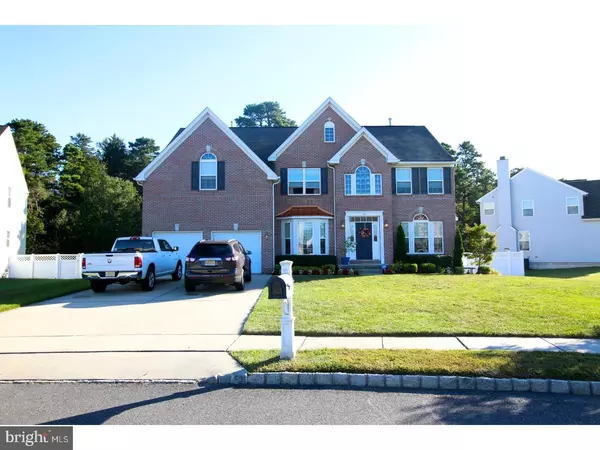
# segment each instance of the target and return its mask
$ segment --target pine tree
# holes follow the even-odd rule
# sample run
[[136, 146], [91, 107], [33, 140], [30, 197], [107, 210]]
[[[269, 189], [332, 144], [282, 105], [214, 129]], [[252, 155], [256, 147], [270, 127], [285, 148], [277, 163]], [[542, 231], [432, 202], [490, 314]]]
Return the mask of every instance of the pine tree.
[[463, 267], [463, 257], [464, 249], [462, 237], [460, 230], [457, 228], [455, 236], [454, 247], [453, 259], [455, 267]]
[[394, 251], [394, 262], [399, 262], [404, 261], [408, 251], [406, 247], [406, 237], [402, 225], [399, 225], [397, 230], [396, 241]]

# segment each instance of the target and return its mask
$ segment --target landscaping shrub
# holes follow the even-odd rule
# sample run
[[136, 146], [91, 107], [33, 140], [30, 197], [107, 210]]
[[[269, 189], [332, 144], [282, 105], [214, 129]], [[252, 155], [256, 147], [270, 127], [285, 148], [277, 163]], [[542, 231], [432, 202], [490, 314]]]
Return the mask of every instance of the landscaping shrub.
[[464, 275], [465, 271], [463, 266], [456, 266], [455, 268], [454, 266], [454, 271], [453, 273], [457, 275]]
[[354, 269], [354, 274], [355, 276], [359, 275], [359, 270], [358, 269]]
[[436, 265], [432, 263], [421, 263], [419, 267], [419, 272], [422, 273], [435, 273], [437, 269]]
[[490, 274], [491, 270], [492, 269], [488, 266], [480, 266], [478, 270], [478, 274]]
[[394, 262], [391, 266], [391, 273], [398, 274], [402, 272], [403, 265], [402, 262], [398, 261], [399, 262]]
[[423, 263], [432, 263], [439, 267], [453, 267], [453, 257], [448, 255], [407, 255], [403, 262], [411, 263], [415, 263], [419, 265]]
[[335, 266], [337, 262], [336, 256], [332, 255], [277, 255], [275, 263], [278, 263], [283, 260], [289, 260], [294, 262], [293, 266], [312, 267], [317, 267], [319, 268], [326, 264], [330, 264]]
[[394, 249], [394, 260], [399, 261], [404, 260], [407, 254], [408, 249], [406, 247], [406, 237], [402, 225], [399, 225], [397, 229], [396, 241]]
[[349, 271], [349, 270], [345, 268], [343, 269], [342, 270], [342, 274], [344, 275], [348, 275]]
[[351, 269], [348, 270], [348, 275], [354, 275], [355, 270], [351, 268]]
[[416, 263], [404, 263], [402, 267], [402, 271], [405, 273], [417, 273], [418, 271], [418, 267]]
[[313, 274], [311, 275], [321, 275], [322, 273], [321, 269], [312, 269], [311, 273]]
[[327, 273], [327, 271], [331, 271], [331, 273], [335, 273], [336, 269], [336, 265], [334, 264], [326, 264], [321, 267], [323, 269], [324, 273]]

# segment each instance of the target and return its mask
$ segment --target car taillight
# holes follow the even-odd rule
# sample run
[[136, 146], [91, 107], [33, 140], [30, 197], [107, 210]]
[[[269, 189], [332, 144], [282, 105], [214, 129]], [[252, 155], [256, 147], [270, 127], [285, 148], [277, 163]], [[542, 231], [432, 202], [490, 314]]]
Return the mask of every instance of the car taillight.
[[86, 269], [86, 258], [84, 258], [86, 257], [82, 258], [82, 269]]
[[238, 259], [238, 257], [236, 256], [233, 256], [229, 257], [225, 257], [224, 260], [227, 261], [237, 261]]
[[186, 262], [193, 263], [196, 261], [196, 258], [192, 257], [186, 257]]
[[135, 256], [134, 259], [134, 268], [141, 268], [142, 266], [142, 258], [139, 256]]

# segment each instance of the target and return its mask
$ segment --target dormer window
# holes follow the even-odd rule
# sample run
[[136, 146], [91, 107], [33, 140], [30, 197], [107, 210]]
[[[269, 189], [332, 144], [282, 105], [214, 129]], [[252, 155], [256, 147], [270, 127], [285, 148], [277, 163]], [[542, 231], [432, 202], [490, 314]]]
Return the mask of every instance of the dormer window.
[[216, 156], [212, 153], [205, 153], [200, 160], [200, 190], [217, 190], [217, 160]]
[[329, 120], [325, 123], [324, 128], [324, 142], [327, 143], [334, 143], [335, 141], [335, 124], [330, 120]]

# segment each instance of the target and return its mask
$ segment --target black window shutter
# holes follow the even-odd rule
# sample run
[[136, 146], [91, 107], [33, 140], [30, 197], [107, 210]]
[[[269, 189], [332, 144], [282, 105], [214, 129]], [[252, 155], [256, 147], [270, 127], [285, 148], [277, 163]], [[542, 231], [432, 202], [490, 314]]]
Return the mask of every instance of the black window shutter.
[[288, 195], [288, 179], [287, 168], [281, 168], [280, 171], [280, 181], [281, 195]]
[[419, 172], [419, 168], [412, 168], [412, 193], [415, 194], [420, 194]]
[[420, 173], [420, 193], [423, 194], [427, 194], [428, 192], [428, 183], [427, 172], [427, 168], [421, 168], [419, 169]]
[[328, 194], [328, 169], [326, 168], [321, 168], [321, 194]]
[[444, 189], [444, 193], [447, 194], [451, 194], [452, 192], [451, 172], [451, 168], [447, 167], [443, 168]]
[[217, 190], [225, 190], [225, 162], [223, 161], [218, 161], [217, 164]]
[[392, 167], [391, 170], [392, 189], [391, 191], [393, 196], [394, 195], [397, 193], [396, 186], [396, 168]]
[[193, 161], [191, 164], [191, 189], [194, 190], [199, 190], [199, 161]]

